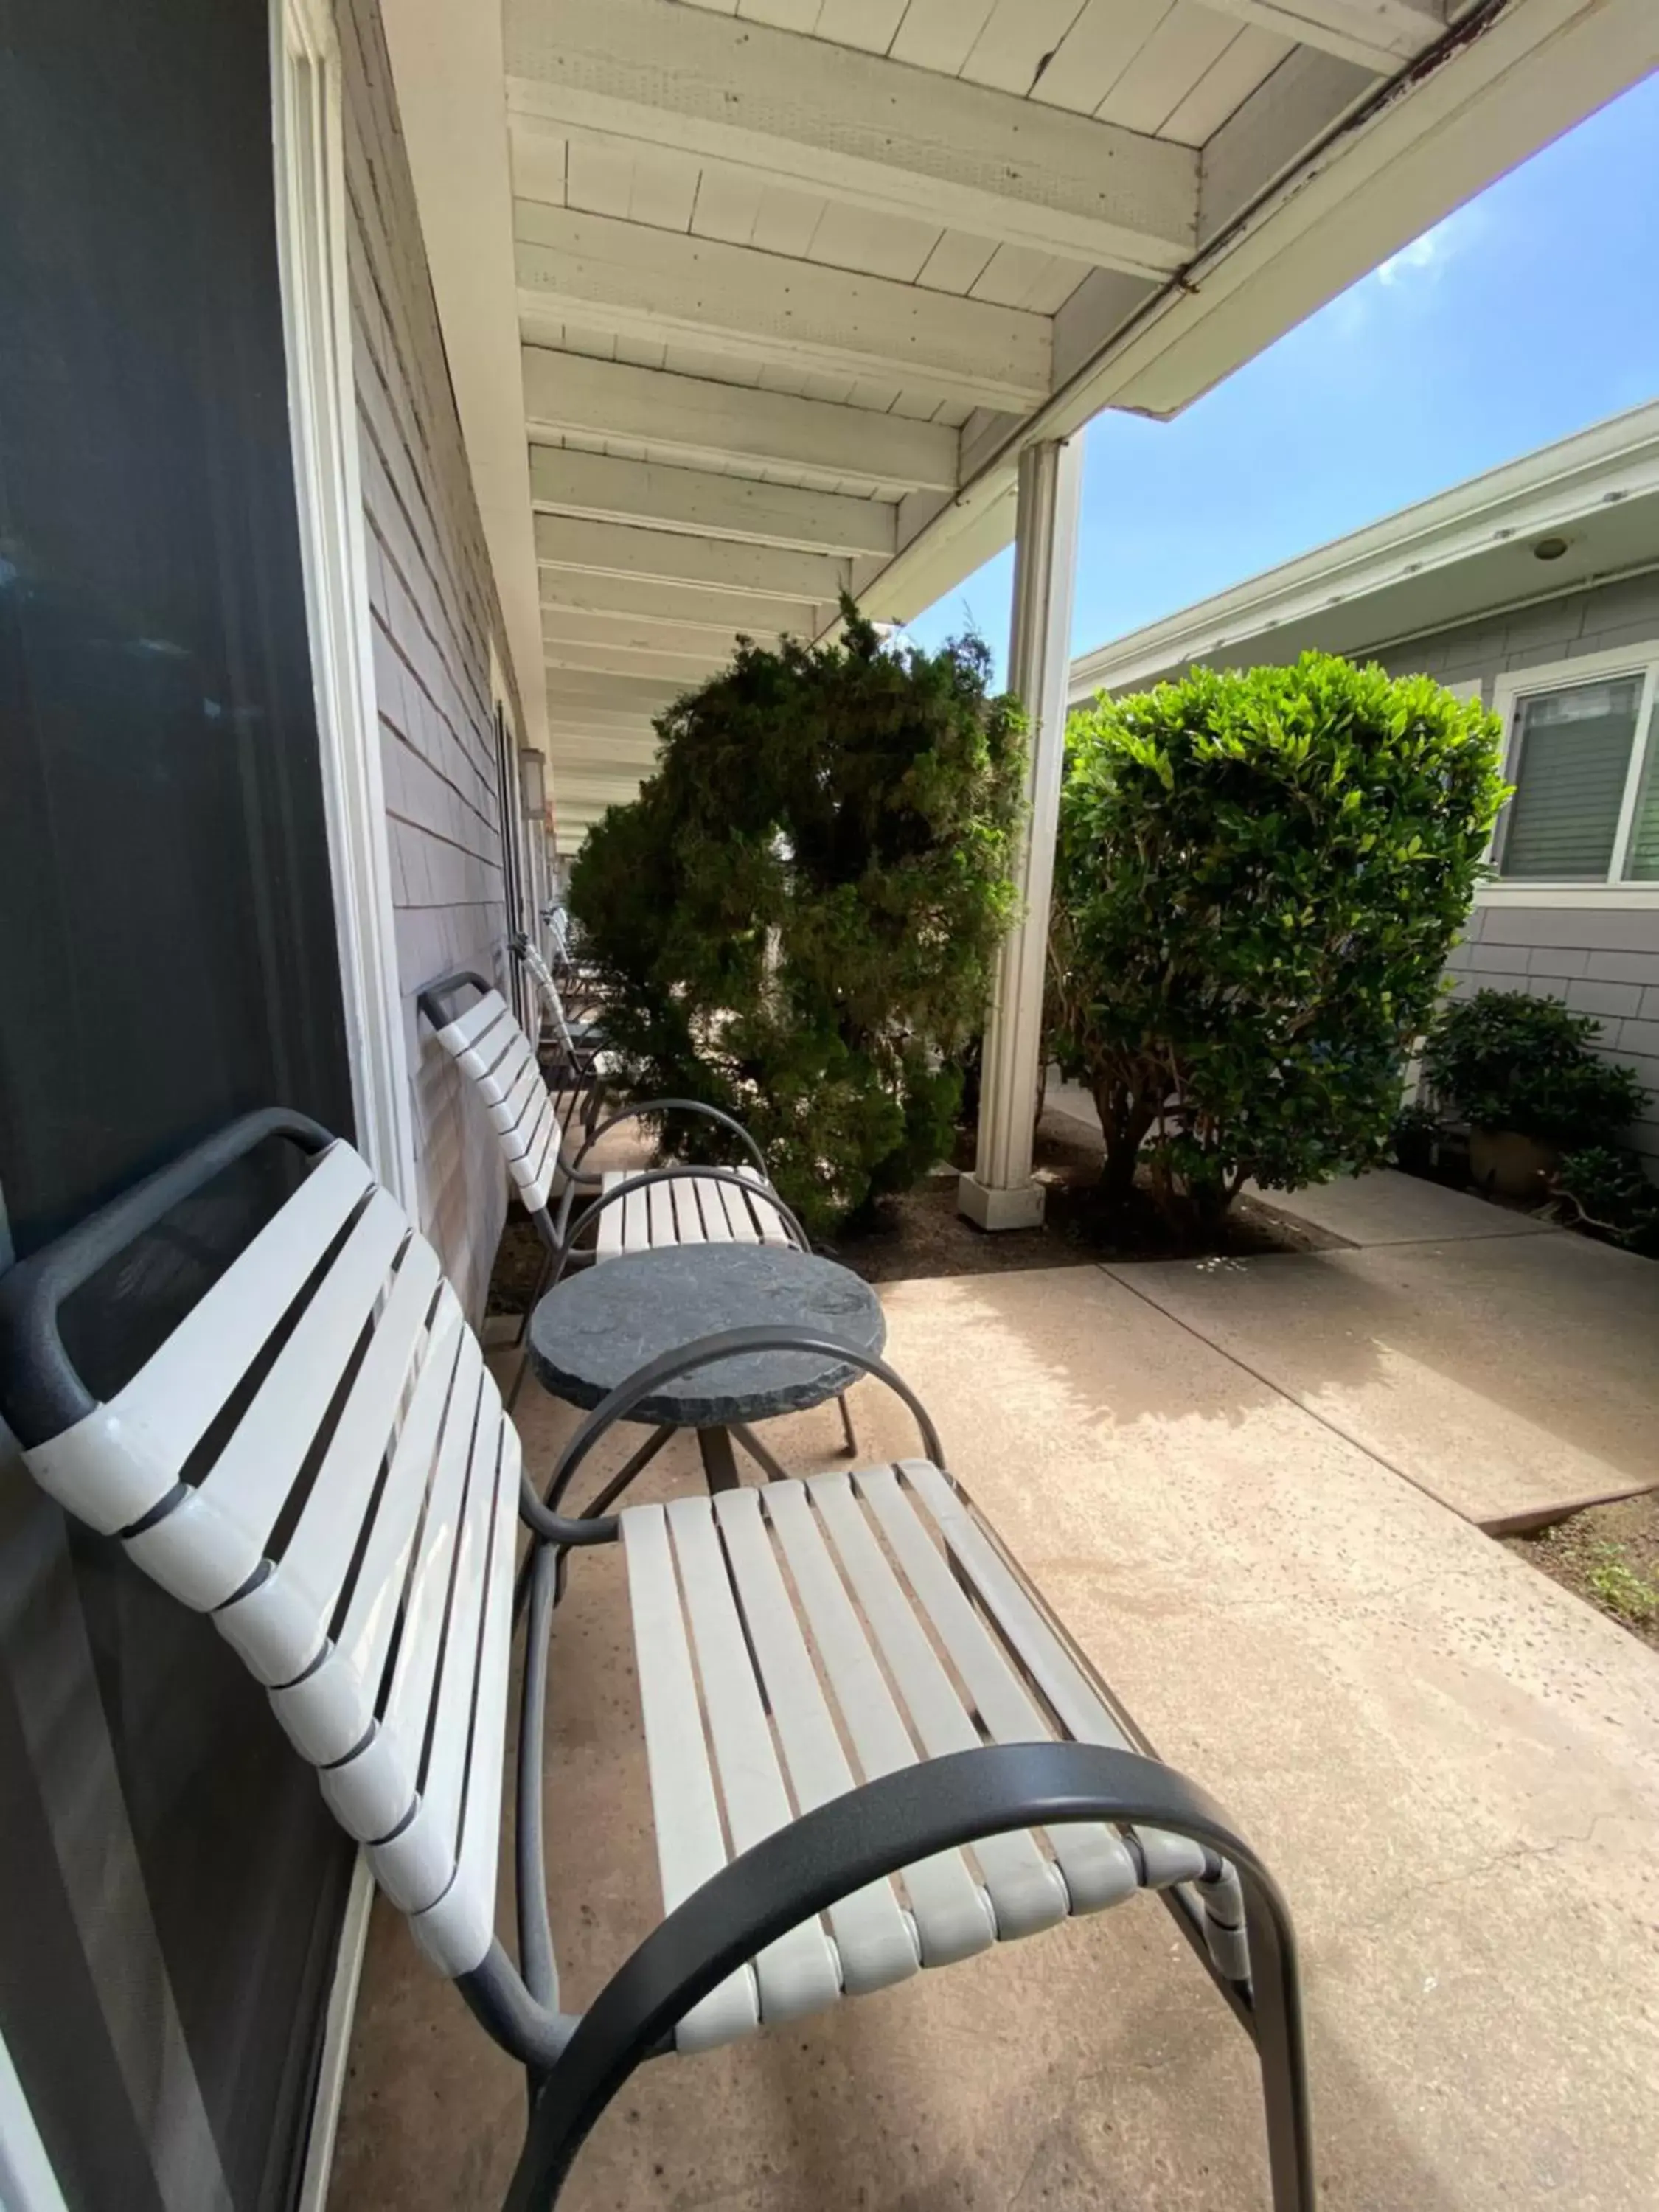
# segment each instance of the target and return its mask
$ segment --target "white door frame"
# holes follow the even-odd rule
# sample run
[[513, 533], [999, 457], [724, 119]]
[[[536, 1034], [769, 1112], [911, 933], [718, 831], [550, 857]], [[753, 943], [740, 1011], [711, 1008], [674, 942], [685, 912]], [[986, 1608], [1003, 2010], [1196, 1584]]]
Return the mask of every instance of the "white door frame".
[[357, 1144], [379, 1179], [412, 1212], [417, 1202], [413, 1127], [396, 949], [391, 865], [374, 683], [351, 347], [339, 54], [331, 0], [271, 0], [273, 117], [276, 221], [295, 471], [309, 636]]

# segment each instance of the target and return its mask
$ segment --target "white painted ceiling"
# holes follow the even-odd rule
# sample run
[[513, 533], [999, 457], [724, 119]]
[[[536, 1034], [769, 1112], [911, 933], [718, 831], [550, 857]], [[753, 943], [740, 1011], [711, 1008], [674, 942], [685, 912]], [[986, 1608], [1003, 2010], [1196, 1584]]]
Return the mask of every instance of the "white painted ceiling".
[[845, 586], [880, 618], [913, 615], [1012, 535], [1013, 468], [1022, 441], [1072, 432], [1106, 404], [1171, 414], [1322, 301], [1659, 58], [1659, 10], [1647, 0], [505, 0], [501, 21], [518, 324], [553, 792], [561, 845], [569, 850], [608, 804], [629, 797], [653, 757], [653, 715], [725, 662], [737, 635], [823, 634]]

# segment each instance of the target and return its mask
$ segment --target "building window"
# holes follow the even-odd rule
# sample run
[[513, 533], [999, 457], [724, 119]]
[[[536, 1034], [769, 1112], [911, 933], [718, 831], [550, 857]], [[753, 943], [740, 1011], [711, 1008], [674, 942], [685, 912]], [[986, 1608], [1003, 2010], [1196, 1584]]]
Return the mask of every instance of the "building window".
[[1493, 703], [1506, 722], [1506, 776], [1515, 789], [1499, 825], [1493, 856], [1501, 881], [1567, 886], [1659, 881], [1659, 702], [1656, 699], [1659, 642], [1629, 657], [1607, 655], [1499, 678]]

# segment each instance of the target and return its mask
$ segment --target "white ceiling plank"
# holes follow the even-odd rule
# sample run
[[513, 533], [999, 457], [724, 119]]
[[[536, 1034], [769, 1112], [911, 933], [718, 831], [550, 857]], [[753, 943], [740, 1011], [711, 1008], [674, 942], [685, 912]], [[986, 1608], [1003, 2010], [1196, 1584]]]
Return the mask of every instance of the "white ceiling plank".
[[647, 653], [630, 647], [611, 647], [593, 644], [544, 641], [544, 659], [551, 680], [553, 672], [571, 670], [662, 680], [681, 689], [702, 684], [719, 671], [724, 661], [713, 656]]
[[635, 523], [711, 537], [847, 555], [891, 552], [895, 545], [894, 509], [890, 503], [765, 483], [739, 477], [539, 446], [531, 448], [531, 494], [534, 507], [590, 520]]
[[961, 67], [964, 79], [1024, 97], [1038, 81], [1046, 58], [1054, 53], [1081, 12], [1083, 0], [1000, 0]]
[[958, 295], [967, 295], [998, 249], [997, 242], [961, 231], [948, 229], [944, 231], [917, 276], [918, 283]]
[[1443, 36], [1447, 27], [1445, 9], [1434, 0], [1204, 0], [1206, 6], [1384, 75], [1391, 75]]
[[925, 220], [1096, 262], [1168, 275], [1191, 255], [1196, 216], [1196, 172], [1190, 151], [1000, 91], [866, 53], [656, 0], [512, 0], [507, 12], [510, 102], [515, 110], [739, 167], [784, 187], [823, 193], [882, 213]]
[[1064, 38], [1053, 63], [1032, 88], [1031, 98], [1037, 102], [1063, 107], [1078, 113], [1093, 114], [1176, 0], [1090, 0]]
[[906, 0], [823, 0], [812, 28], [815, 36], [871, 52], [885, 54], [906, 12]]
[[884, 414], [691, 378], [526, 347], [523, 356], [526, 412], [531, 432], [579, 430], [647, 441], [653, 447], [694, 463], [730, 455], [761, 465], [808, 469], [876, 484], [955, 489], [958, 442], [951, 431]]
[[997, 0], [911, 0], [889, 51], [892, 58], [927, 70], [954, 76], [961, 70], [983, 26], [992, 14]]
[[740, 246], [532, 203], [520, 203], [515, 214], [520, 313], [532, 329], [542, 318], [666, 341], [683, 338], [822, 374], [878, 378], [990, 405], [1030, 406], [1048, 395], [1050, 363], [1048, 319], [883, 278], [813, 266]]
[[564, 204], [572, 209], [627, 219], [634, 180], [635, 148], [628, 142], [584, 133], [568, 141]]
[[1290, 40], [1255, 25], [1245, 25], [1236, 40], [1169, 115], [1161, 127], [1164, 135], [1194, 147], [1203, 147], [1295, 49]]
[[533, 118], [515, 118], [510, 134], [511, 173], [514, 196], [554, 204], [565, 204], [568, 152], [568, 141], [563, 132]]
[[1113, 87], [1097, 112], [1102, 118], [1144, 132], [1156, 132], [1241, 34], [1237, 19], [1221, 15], [1196, 0], [1176, 0]]
[[763, 179], [742, 169], [715, 163], [702, 164], [689, 228], [694, 235], [741, 246], [750, 243], [765, 189]]
[[767, 636], [782, 631], [799, 634], [819, 627], [815, 609], [783, 596], [705, 588], [653, 580], [590, 574], [548, 567], [539, 570], [542, 608], [629, 616], [635, 620], [665, 625], [691, 625], [728, 635], [740, 632]]
[[544, 514], [535, 517], [536, 556], [542, 566], [769, 594], [809, 603], [835, 603], [850, 578], [848, 560], [819, 554], [710, 539], [667, 531]]

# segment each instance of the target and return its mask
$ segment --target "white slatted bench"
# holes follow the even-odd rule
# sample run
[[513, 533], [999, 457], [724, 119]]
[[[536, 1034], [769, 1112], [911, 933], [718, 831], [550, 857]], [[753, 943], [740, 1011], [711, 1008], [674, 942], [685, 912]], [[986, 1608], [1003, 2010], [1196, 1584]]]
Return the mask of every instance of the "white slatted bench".
[[[1200, 1792], [1157, 1759], [951, 1478], [926, 1411], [881, 1362], [835, 1349], [898, 1391], [919, 1422], [926, 1458], [606, 1513], [611, 1494], [575, 1518], [558, 1508], [603, 1437], [669, 1377], [749, 1350], [831, 1348], [784, 1331], [739, 1330], [664, 1355], [585, 1419], [540, 1495], [524, 1476], [516, 1433], [434, 1253], [349, 1146], [296, 1115], [250, 1115], [0, 1279], [0, 1406], [42, 1486], [225, 1636], [264, 1686], [280, 1723], [428, 1956], [530, 2075], [532, 2113], [507, 2212], [544, 2212], [604, 2107], [646, 2057], [704, 2050], [1153, 1890], [1255, 2041], [1261, 2062], [1274, 2212], [1312, 2212], [1314, 2193], [1294, 1947], [1285, 1909], [1261, 1864]], [[568, 1550], [621, 1541], [626, 1559], [664, 1917], [580, 2017], [562, 2012], [542, 1869], [547, 1643]], [[284, 1141], [307, 1158], [303, 1180], [135, 1376], [98, 1401], [64, 1348], [59, 1310], [95, 1274], [256, 1148]], [[522, 1522], [532, 1546], [517, 1791], [518, 1963], [494, 1932], [517, 1537]]]
[[[605, 1050], [599, 1028], [591, 1022], [572, 1021], [551, 971], [532, 940], [520, 933], [509, 938], [510, 951], [529, 976], [542, 1011], [544, 1028], [552, 1030], [553, 1088], [580, 1092], [584, 1099], [583, 1118], [590, 1131], [602, 1105], [605, 1081], [616, 1073], [616, 1057]], [[538, 1036], [538, 1059], [543, 1057], [545, 1049]]]
[[[481, 976], [463, 970], [423, 986], [417, 1000], [440, 1044], [478, 1089], [497, 1135], [510, 1176], [556, 1267], [670, 1245], [730, 1241], [806, 1244], [799, 1224], [769, 1187], [763, 1158], [742, 1126], [717, 1109], [680, 1098], [645, 1101], [605, 1119], [573, 1150], [532, 1045], [499, 991]], [[690, 1114], [722, 1127], [750, 1156], [738, 1169], [675, 1167], [645, 1171], [607, 1170], [597, 1176], [584, 1166], [594, 1142], [628, 1121], [660, 1117], [671, 1113]], [[574, 1241], [590, 1222], [596, 1231], [592, 1253], [580, 1252]], [[458, 1011], [456, 1002], [471, 988], [471, 1001]], [[591, 1200], [579, 1214], [574, 1211], [579, 1195]]]

